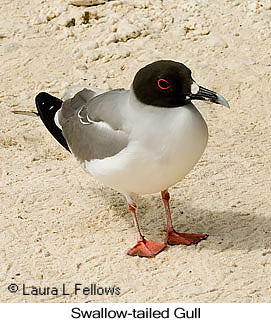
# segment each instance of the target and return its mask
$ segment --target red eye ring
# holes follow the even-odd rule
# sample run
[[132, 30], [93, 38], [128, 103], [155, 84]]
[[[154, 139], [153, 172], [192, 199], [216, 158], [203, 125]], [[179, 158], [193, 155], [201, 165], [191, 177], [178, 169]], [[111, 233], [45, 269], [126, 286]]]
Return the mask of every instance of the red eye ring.
[[168, 81], [164, 79], [159, 79], [157, 82], [158, 87], [162, 90], [166, 90], [172, 87], [172, 84]]

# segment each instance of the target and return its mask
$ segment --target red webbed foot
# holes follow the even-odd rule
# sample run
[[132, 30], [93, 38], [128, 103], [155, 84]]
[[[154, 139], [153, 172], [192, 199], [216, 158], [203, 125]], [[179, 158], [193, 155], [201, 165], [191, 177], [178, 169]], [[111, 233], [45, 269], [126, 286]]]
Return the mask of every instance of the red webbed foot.
[[130, 249], [129, 248], [128, 255], [132, 256], [147, 257], [153, 257], [162, 251], [166, 248], [166, 245], [162, 243], [155, 242], [146, 240], [147, 239], [142, 239], [144, 240], [139, 240], [135, 246]]
[[167, 233], [165, 242], [170, 245], [177, 245], [181, 244], [186, 245], [196, 244], [203, 240], [207, 239], [208, 235], [207, 234], [203, 234], [185, 233], [179, 233], [174, 230], [166, 230], [168, 229], [165, 230]]

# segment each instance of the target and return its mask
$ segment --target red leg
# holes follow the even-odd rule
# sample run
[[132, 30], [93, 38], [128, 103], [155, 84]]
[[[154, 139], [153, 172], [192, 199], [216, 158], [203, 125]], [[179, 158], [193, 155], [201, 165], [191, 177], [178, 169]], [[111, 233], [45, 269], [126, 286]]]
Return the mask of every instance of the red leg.
[[162, 199], [164, 204], [167, 222], [167, 226], [165, 230], [166, 232], [166, 237], [165, 242], [169, 244], [170, 245], [175, 245], [182, 244], [187, 245], [196, 244], [202, 240], [206, 239], [209, 236], [206, 234], [182, 233], [179, 233], [174, 230], [172, 223], [169, 205], [169, 202], [170, 196], [167, 190], [161, 192]]
[[138, 222], [136, 216], [136, 204], [134, 203], [130, 204], [128, 201], [128, 207], [130, 211], [133, 216], [134, 223], [137, 231], [137, 242], [135, 246], [128, 250], [128, 255], [134, 256], [145, 257], [153, 257], [160, 252], [166, 248], [166, 245], [161, 243], [146, 240], [142, 234], [141, 233]]

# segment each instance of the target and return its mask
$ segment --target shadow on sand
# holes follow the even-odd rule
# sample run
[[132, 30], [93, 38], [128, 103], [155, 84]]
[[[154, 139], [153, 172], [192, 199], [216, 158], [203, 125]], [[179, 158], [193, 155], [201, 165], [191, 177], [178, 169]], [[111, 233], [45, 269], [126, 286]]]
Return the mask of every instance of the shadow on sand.
[[[257, 250], [271, 249], [271, 217], [265, 215], [259, 214], [253, 210], [249, 210], [245, 213], [239, 212], [237, 208], [233, 209], [221, 210], [222, 211], [202, 208], [194, 208], [185, 202], [178, 205], [174, 200], [174, 196], [172, 196], [172, 218], [175, 229], [180, 232], [207, 233], [209, 236], [202, 247], [210, 250], [223, 251], [228, 249], [235, 250], [243, 250], [248, 251]], [[158, 194], [151, 198], [139, 197], [138, 202], [138, 218], [142, 231], [147, 235], [149, 239], [158, 240], [164, 235], [165, 217], [162, 202]], [[107, 205], [114, 205], [116, 213], [123, 215], [121, 221], [127, 221], [127, 227], [131, 226], [131, 219], [127, 208], [125, 199], [121, 194], [111, 190], [109, 188], [105, 188], [102, 195]], [[144, 206], [144, 210], [141, 210], [142, 206]]]

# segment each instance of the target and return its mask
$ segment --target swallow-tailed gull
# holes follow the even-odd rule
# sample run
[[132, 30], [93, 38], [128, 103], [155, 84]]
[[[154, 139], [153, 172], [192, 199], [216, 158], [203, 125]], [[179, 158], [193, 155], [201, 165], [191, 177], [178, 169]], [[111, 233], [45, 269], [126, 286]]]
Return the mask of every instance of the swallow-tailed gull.
[[206, 147], [208, 136], [208, 129], [205, 121], [196, 107], [192, 104], [192, 100], [206, 100], [229, 107], [228, 103], [222, 95], [198, 85], [191, 75], [191, 70], [181, 63], [169, 60], [160, 60], [145, 66], [137, 72], [129, 90], [119, 89], [106, 92], [84, 89], [76, 93], [73, 97], [63, 101], [44, 92], [39, 93], [36, 98], [38, 113], [44, 124], [59, 143], [65, 148], [70, 151], [85, 169], [103, 184], [120, 192], [126, 197], [129, 209], [132, 215], [137, 232], [137, 244], [127, 251], [130, 256], [153, 257], [165, 248], [167, 244], [146, 240], [141, 232], [136, 215], [136, 196], [160, 192], [164, 204], [167, 222], [165, 243], [171, 245], [182, 244], [186, 245], [195, 244], [202, 240], [207, 238], [207, 234], [180, 233], [175, 231], [171, 220], [168, 188], [180, 181], [193, 167], [200, 158]]

